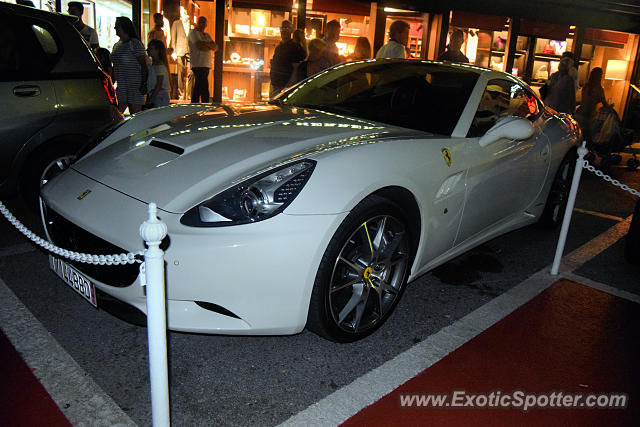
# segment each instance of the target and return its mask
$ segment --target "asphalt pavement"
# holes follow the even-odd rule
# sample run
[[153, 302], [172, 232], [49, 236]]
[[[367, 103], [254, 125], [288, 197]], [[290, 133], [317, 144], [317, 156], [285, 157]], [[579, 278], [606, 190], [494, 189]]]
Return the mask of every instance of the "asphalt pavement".
[[[293, 336], [249, 337], [203, 335], [170, 332], [168, 336], [172, 425], [275, 425], [283, 422], [402, 353], [425, 341], [439, 331], [500, 296], [551, 264], [559, 231], [547, 231], [533, 225], [497, 238], [412, 281], [390, 320], [375, 334], [354, 344], [338, 344], [326, 341], [307, 331]], [[96, 310], [64, 284], [48, 267], [47, 255], [33, 247], [3, 219], [0, 223], [0, 278], [26, 308], [79, 367], [134, 423], [143, 426], [151, 425], [146, 328], [125, 322], [102, 310]], [[622, 222], [632, 213], [636, 198], [585, 171], [567, 243], [567, 253], [593, 240]], [[639, 295], [638, 266], [627, 265], [623, 256], [623, 239], [603, 244], [573, 270], [582, 277]], [[614, 166], [612, 176], [634, 188], [640, 188], [640, 172]], [[38, 219], [29, 215], [19, 199], [11, 199], [6, 204], [32, 228], [40, 227]]]

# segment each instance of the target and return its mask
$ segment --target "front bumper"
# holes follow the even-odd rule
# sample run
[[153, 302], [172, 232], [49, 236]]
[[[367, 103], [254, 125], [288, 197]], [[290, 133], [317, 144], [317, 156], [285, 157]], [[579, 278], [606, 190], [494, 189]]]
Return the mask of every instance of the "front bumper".
[[[165, 252], [167, 308], [168, 327], [173, 330], [196, 332], [230, 334], [288, 334], [300, 332], [305, 326], [311, 292], [319, 263], [331, 237], [348, 213], [333, 215], [293, 215], [281, 214], [262, 222], [237, 226], [210, 228], [190, 228], [179, 223], [180, 215], [159, 211], [158, 215], [167, 224], [169, 232]], [[144, 249], [144, 244], [138, 233], [138, 227], [146, 218], [148, 205], [96, 182], [73, 170], [69, 170], [48, 184], [42, 193], [48, 209], [88, 234], [126, 251], [135, 252]], [[98, 289], [146, 313], [146, 302], [144, 288], [140, 286], [137, 277], [130, 283], [114, 282], [108, 273], [97, 274], [76, 265], [91, 278]], [[85, 198], [77, 199], [87, 189], [91, 191]], [[65, 248], [85, 252], [86, 248]], [[52, 229], [52, 224], [46, 224], [47, 229]]]

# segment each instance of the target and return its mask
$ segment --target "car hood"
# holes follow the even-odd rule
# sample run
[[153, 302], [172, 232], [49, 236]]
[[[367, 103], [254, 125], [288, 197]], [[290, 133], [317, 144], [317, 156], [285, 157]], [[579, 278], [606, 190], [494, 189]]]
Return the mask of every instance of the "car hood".
[[219, 106], [170, 120], [111, 143], [76, 162], [71, 168], [90, 178], [144, 202], [154, 202], [166, 212], [182, 213], [203, 200], [227, 188], [250, 174], [288, 160], [317, 155], [324, 151], [351, 146], [380, 136], [393, 137], [417, 133], [409, 130], [316, 110], [257, 104], [240, 107]]

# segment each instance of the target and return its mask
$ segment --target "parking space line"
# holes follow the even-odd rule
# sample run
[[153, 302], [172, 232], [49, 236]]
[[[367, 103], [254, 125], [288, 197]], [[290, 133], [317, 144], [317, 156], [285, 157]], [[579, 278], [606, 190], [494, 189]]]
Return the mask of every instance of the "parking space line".
[[130, 418], [73, 359], [49, 333], [0, 278], [0, 316], [0, 327], [53, 399], [70, 422], [75, 426], [89, 425], [94, 426], [137, 426]]
[[620, 217], [606, 214], [600, 212], [582, 209], [578, 208], [574, 208], [574, 212], [579, 212], [581, 213], [599, 217], [606, 219], [610, 219], [616, 221], [622, 221], [625, 219]]
[[619, 222], [603, 233], [586, 243], [569, 254], [563, 257], [561, 264], [560, 271], [572, 271], [588, 261], [597, 254], [605, 250], [627, 234], [632, 218], [632, 214], [621, 222]]
[[[564, 257], [559, 276], [550, 275], [551, 264], [545, 267], [511, 289], [402, 353], [310, 406], [282, 423], [280, 426], [299, 426], [303, 425], [326, 426], [335, 426], [341, 424], [367, 406], [372, 404], [404, 383], [440, 360], [532, 299], [562, 277], [577, 278], [578, 283], [584, 279], [571, 273], [573, 271], [618, 241], [627, 231], [632, 217], [628, 217]], [[588, 281], [594, 287], [609, 293], [610, 287], [592, 281]]]

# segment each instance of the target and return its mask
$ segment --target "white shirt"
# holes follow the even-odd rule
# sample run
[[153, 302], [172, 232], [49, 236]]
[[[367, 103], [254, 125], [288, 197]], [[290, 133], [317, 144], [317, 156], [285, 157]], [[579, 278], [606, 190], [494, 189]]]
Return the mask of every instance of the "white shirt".
[[147, 88], [150, 94], [156, 86], [156, 81], [158, 76], [163, 76], [161, 90], [170, 91], [170, 85], [168, 71], [166, 66], [162, 64], [156, 64], [149, 67], [148, 79]]
[[80, 32], [83, 37], [87, 42], [90, 46], [95, 45], [99, 45], [99, 41], [98, 36], [96, 30], [88, 26], [86, 24]]
[[376, 58], [406, 58], [406, 51], [405, 46], [393, 40], [389, 40], [389, 42], [380, 48], [376, 54]]
[[196, 29], [192, 29], [189, 33], [188, 37], [190, 58], [191, 68], [202, 67], [211, 68], [211, 50], [200, 50], [198, 47], [198, 42], [203, 41], [211, 42], [213, 41], [209, 34], [204, 32], [199, 31]]

